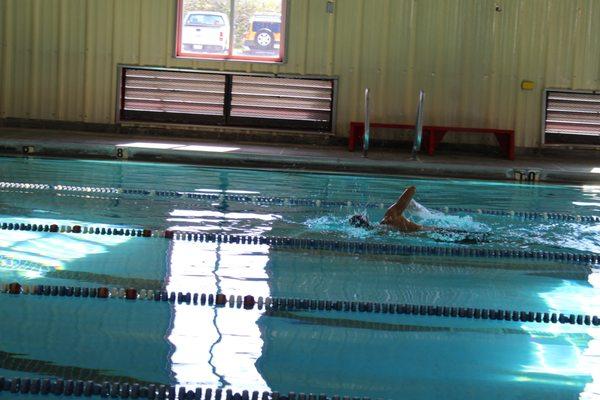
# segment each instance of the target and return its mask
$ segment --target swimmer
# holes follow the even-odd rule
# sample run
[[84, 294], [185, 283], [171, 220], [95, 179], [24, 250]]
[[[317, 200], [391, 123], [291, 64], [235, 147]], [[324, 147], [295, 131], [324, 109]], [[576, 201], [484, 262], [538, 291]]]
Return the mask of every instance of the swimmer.
[[[409, 186], [403, 193], [397, 201], [391, 206], [387, 210], [383, 218], [378, 224], [403, 232], [413, 232], [423, 230], [434, 230], [434, 229], [417, 224], [404, 217], [403, 213], [411, 201], [416, 191], [415, 186]], [[374, 229], [372, 225], [364, 215], [357, 214], [350, 218], [350, 224], [356, 227], [368, 229]]]
[[[402, 232], [410, 233], [420, 231], [425, 231], [468, 235], [457, 242], [463, 243], [478, 243], [485, 240], [485, 235], [481, 238], [474, 236], [477, 232], [472, 232], [461, 230], [433, 227], [420, 225], [407, 219], [403, 214], [411, 202], [416, 190], [415, 186], [409, 186], [403, 193], [395, 203], [388, 208], [379, 224], [387, 228]], [[376, 228], [369, 221], [367, 217], [357, 213], [350, 218], [349, 223], [353, 226], [370, 230]]]

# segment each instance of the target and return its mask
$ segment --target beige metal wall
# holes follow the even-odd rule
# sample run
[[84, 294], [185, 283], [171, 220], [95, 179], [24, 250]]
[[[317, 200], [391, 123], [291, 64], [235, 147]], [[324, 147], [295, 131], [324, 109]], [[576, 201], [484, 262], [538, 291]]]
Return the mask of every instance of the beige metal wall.
[[[348, 121], [362, 118], [362, 93], [366, 85], [373, 89], [374, 121], [411, 122], [414, 118], [417, 93], [420, 87], [426, 91], [426, 123], [487, 127], [515, 128], [518, 146], [533, 147], [539, 145], [542, 92], [544, 87], [600, 90], [600, 0], [335, 0], [335, 14], [326, 13], [326, 0], [290, 0], [287, 63], [279, 65], [173, 59], [175, 12], [175, 0], [0, 0], [0, 117], [10, 117], [111, 123], [115, 121], [116, 65], [124, 64], [212, 69], [234, 71], [337, 75], [339, 80], [337, 135], [346, 135]], [[521, 91], [520, 82], [525, 79], [536, 82], [534, 91]]]

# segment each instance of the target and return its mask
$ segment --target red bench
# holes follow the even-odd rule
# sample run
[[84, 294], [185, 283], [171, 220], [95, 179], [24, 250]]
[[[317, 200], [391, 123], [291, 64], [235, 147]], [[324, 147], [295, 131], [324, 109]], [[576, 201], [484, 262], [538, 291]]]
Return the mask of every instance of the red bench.
[[[437, 145], [442, 141], [447, 132], [459, 132], [469, 134], [494, 134], [497, 140], [503, 155], [509, 159], [514, 161], [514, 152], [515, 148], [514, 135], [514, 130], [499, 129], [481, 128], [452, 127], [446, 126], [432, 126], [428, 125], [423, 127], [423, 143], [429, 155], [433, 156]], [[364, 136], [364, 122], [352, 121], [350, 124], [349, 141], [348, 143], [349, 151], [354, 151], [357, 143], [362, 143]], [[370, 128], [379, 128], [414, 129], [414, 125], [402, 124], [376, 123], [370, 123]]]

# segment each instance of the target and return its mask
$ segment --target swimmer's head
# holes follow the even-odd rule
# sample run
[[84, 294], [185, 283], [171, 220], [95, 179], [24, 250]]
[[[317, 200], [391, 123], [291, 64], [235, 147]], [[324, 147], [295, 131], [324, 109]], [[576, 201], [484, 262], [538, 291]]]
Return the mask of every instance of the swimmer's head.
[[371, 229], [372, 227], [366, 216], [359, 214], [354, 214], [349, 220], [350, 225], [354, 227], [367, 229]]

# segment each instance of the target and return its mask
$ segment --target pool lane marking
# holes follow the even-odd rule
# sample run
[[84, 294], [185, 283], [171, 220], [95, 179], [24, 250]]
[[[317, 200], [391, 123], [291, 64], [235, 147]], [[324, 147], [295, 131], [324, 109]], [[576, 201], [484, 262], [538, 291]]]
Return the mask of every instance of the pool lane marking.
[[[299, 206], [324, 207], [382, 209], [388, 206], [384, 203], [338, 201], [304, 198], [278, 197], [249, 195], [227, 194], [217, 194], [179, 191], [102, 187], [57, 185], [11, 182], [0, 182], [0, 189], [41, 190], [59, 192], [75, 192], [86, 193], [86, 198], [92, 194], [133, 195], [150, 197], [173, 198], [214, 201], [228, 201], [261, 205]], [[463, 213], [502, 216], [528, 220], [553, 220], [575, 222], [600, 222], [600, 217], [576, 215], [554, 212], [537, 212], [506, 210], [497, 210], [477, 208], [447, 207], [428, 207], [432, 210], [448, 213]]]
[[388, 303], [332, 300], [324, 300], [253, 296], [249, 295], [227, 296], [221, 292], [216, 294], [172, 292], [130, 288], [101, 287], [97, 288], [36, 285], [22, 285], [17, 282], [1, 285], [0, 292], [17, 297], [21, 295], [51, 296], [104, 299], [116, 299], [132, 301], [141, 300], [207, 306], [238, 308], [249, 310], [255, 309], [268, 311], [310, 311], [353, 312], [463, 318], [464, 319], [509, 321], [518, 322], [554, 323], [600, 326], [600, 317], [593, 315], [589, 315], [495, 309]]
[[[53, 376], [68, 379], [82, 379], [100, 381], [108, 380], [113, 381], [126, 382], [137, 381], [131, 376], [112, 374], [106, 370], [81, 367], [77, 366], [52, 362], [40, 359], [32, 358], [28, 355], [4, 351], [0, 349], [0, 369], [15, 371], [35, 373], [42, 376]], [[137, 380], [140, 384], [145, 384], [156, 383], [151, 381]], [[0, 384], [0, 391], [3, 389]]]
[[[154, 290], [164, 289], [165, 285], [163, 281], [159, 279], [131, 277], [127, 277], [84, 271], [59, 269], [55, 266], [50, 266], [30, 260], [25, 260], [19, 259], [17, 255], [13, 257], [9, 256], [0, 255], [0, 271], [33, 272], [48, 278], [90, 282], [107, 285], [129, 285], [129, 286], [150, 288]], [[585, 270], [580, 272], [585, 275]]]
[[179, 240], [206, 243], [229, 243], [239, 245], [268, 245], [274, 249], [289, 249], [331, 251], [340, 253], [386, 255], [429, 256], [454, 257], [471, 257], [505, 259], [518, 259], [573, 263], [578, 264], [595, 265], [600, 263], [600, 254], [586, 254], [567, 252], [559, 252], [458, 247], [420, 246], [385, 243], [379, 243], [317, 239], [303, 239], [287, 237], [274, 237], [204, 233], [190, 233], [172, 230], [131, 229], [125, 228], [112, 228], [76, 225], [61, 225], [55, 224], [47, 225], [25, 223], [5, 222], [0, 222], [0, 230], [14, 230], [59, 233], [90, 234], [164, 238], [171, 240]]
[[[425, 325], [403, 324], [342, 318], [329, 318], [303, 314], [295, 313], [291, 311], [268, 311], [267, 315], [272, 317], [279, 318], [290, 319], [304, 323], [321, 326], [371, 330], [386, 332], [421, 332], [434, 333], [438, 332], [451, 333], [455, 332], [464, 333], [472, 333], [496, 335], [500, 334], [521, 335], [529, 335], [538, 338], [546, 338], [551, 339], [556, 337], [556, 333], [547, 331], [537, 330], [533, 331], [529, 329], [525, 330], [512, 328], [498, 327], [487, 327], [477, 328], [457, 326], [437, 326]], [[567, 336], [575, 340], [584, 340], [589, 339], [588, 333], [579, 333], [561, 332], [561, 336]]]

